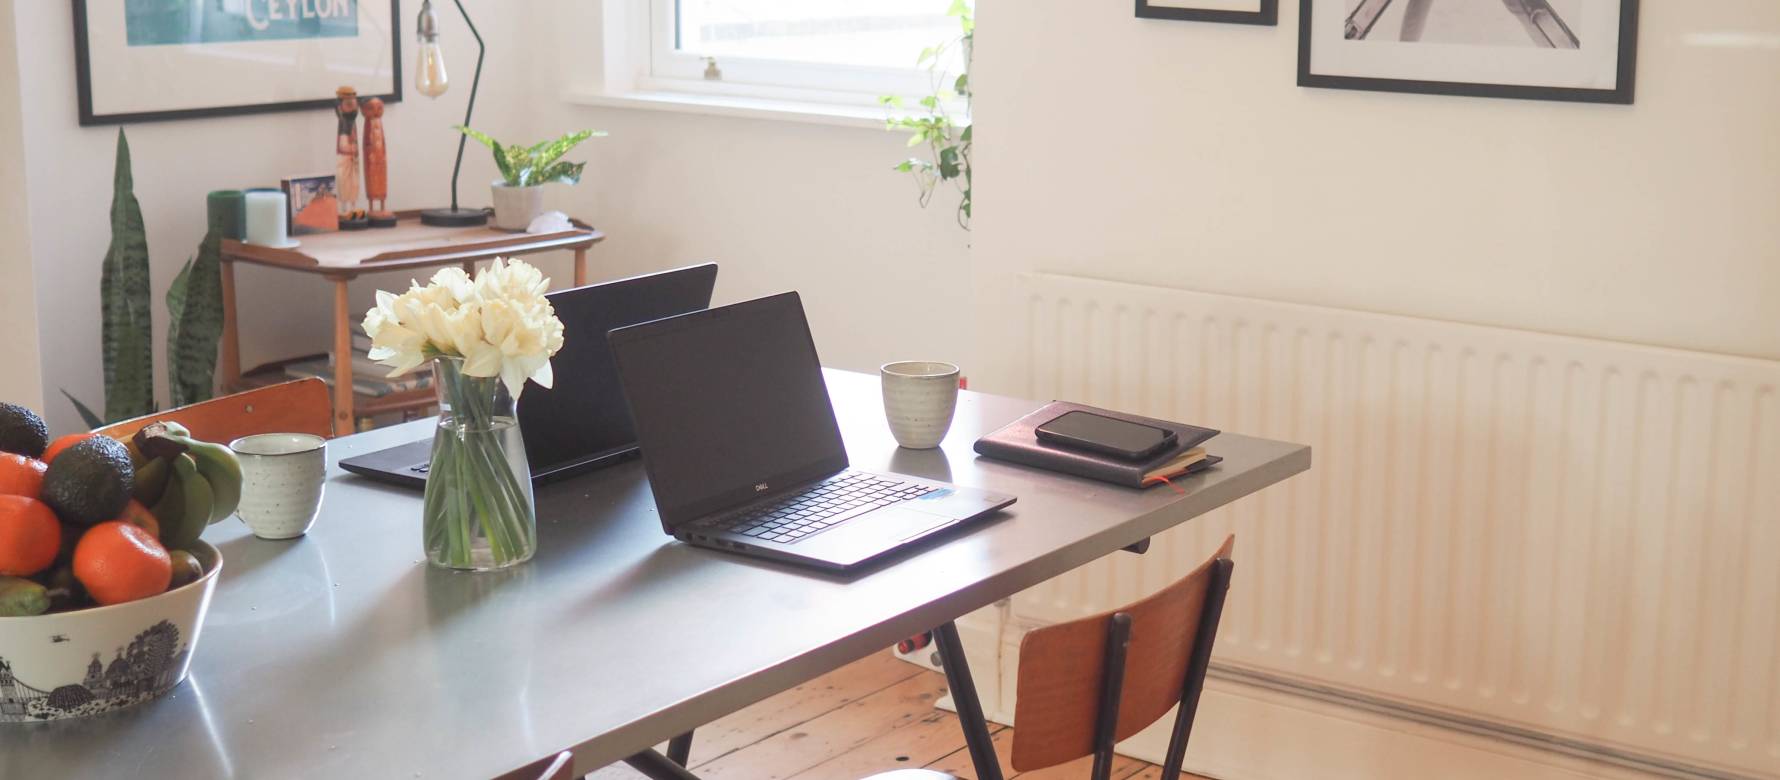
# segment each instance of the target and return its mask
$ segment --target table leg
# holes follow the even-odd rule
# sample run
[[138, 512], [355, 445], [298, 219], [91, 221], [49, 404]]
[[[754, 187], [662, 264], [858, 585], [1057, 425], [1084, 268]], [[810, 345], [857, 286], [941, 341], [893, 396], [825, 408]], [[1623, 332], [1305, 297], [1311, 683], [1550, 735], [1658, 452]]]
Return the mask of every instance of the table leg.
[[475, 276], [476, 264], [474, 260], [466, 260], [461, 265], [462, 269], [465, 273], [473, 278]]
[[354, 405], [351, 340], [351, 328], [349, 318], [348, 276], [330, 276], [335, 285], [334, 296], [334, 332], [333, 347], [335, 359], [334, 374], [334, 429], [336, 437], [354, 433]]
[[666, 756], [671, 760], [683, 767], [688, 766], [694, 732], [689, 731], [671, 739], [668, 745]]
[[934, 630], [934, 641], [941, 658], [950, 691], [978, 780], [1002, 780], [1003, 776], [987, 724], [954, 622], [949, 621]]
[[220, 364], [222, 393], [232, 393], [240, 389], [241, 379], [240, 350], [233, 260], [222, 260], [220, 264], [220, 278], [223, 307]]
[[577, 287], [588, 284], [587, 273], [587, 248], [579, 248], [574, 250], [574, 282]]
[[684, 767], [658, 752], [651, 750], [647, 750], [623, 759], [624, 763], [652, 780], [698, 780], [697, 776]]

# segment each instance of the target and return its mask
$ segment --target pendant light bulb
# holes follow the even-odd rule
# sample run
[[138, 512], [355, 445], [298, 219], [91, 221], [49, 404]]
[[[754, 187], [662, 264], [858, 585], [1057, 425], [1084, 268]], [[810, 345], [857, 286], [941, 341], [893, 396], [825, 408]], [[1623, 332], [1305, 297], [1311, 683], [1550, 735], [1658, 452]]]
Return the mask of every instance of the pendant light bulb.
[[424, 0], [417, 20], [418, 60], [416, 66], [416, 90], [429, 98], [435, 98], [445, 93], [449, 85], [442, 49], [438, 41], [438, 21], [430, 0]]

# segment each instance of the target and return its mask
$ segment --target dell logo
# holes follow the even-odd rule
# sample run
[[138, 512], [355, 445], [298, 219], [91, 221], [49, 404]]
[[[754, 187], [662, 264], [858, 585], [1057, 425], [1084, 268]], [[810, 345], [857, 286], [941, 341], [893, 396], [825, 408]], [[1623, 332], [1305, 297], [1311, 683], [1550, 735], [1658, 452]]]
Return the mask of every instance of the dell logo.
[[759, 483], [754, 486], [756, 493], [765, 492], [769, 489], [769, 485], [766, 483]]

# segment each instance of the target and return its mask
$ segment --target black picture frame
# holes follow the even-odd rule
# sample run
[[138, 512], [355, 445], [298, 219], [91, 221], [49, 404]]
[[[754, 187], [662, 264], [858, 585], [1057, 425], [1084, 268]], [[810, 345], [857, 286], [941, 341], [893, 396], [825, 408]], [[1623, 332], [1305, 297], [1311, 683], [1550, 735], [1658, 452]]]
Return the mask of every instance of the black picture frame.
[[[332, 110], [336, 103], [334, 98], [232, 106], [105, 114], [94, 114], [92, 102], [91, 68], [87, 29], [87, 0], [72, 0], [77, 86], [78, 124], [82, 127], [233, 116], [326, 108]], [[391, 66], [393, 91], [387, 94], [358, 96], [362, 100], [377, 96], [387, 104], [401, 103], [403, 91], [401, 44], [400, 0], [391, 0]]]
[[1639, 0], [1621, 0], [1619, 23], [1620, 28], [1615, 87], [1610, 89], [1515, 85], [1327, 75], [1309, 73], [1312, 38], [1313, 0], [1300, 0], [1297, 86], [1324, 88], [1421, 94], [1629, 105], [1634, 103]]
[[1278, 0], [1260, 0], [1260, 10], [1252, 12], [1221, 9], [1201, 9], [1155, 6], [1150, 5], [1149, 0], [1135, 0], [1135, 14], [1139, 18], [1226, 23], [1266, 26], [1277, 26]]

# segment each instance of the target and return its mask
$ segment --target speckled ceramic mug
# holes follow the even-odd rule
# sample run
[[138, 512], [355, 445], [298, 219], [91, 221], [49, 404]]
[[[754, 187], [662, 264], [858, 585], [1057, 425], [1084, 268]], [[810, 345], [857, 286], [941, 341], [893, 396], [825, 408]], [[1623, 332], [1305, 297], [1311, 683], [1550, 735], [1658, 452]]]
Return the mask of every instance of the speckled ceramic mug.
[[951, 363], [928, 361], [904, 361], [884, 364], [880, 369], [882, 392], [887, 421], [893, 435], [901, 446], [913, 449], [930, 449], [938, 446], [951, 426], [958, 395], [959, 367]]
[[326, 441], [317, 435], [295, 433], [272, 433], [242, 437], [229, 445], [241, 460], [245, 476], [242, 498], [237, 513], [256, 537], [264, 539], [289, 539], [301, 536], [310, 529], [318, 513], [324, 491], [326, 472]]

